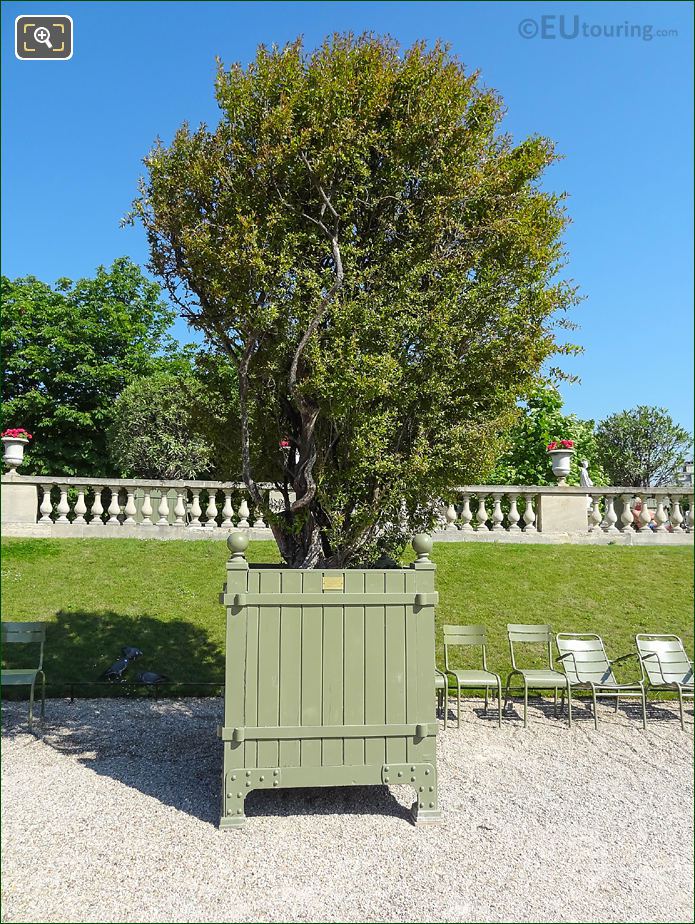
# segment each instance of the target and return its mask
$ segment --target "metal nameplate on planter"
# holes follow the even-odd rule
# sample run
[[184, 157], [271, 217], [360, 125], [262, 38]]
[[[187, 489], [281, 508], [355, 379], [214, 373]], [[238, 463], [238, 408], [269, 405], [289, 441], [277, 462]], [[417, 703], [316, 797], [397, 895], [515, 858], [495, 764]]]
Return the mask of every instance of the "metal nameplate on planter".
[[339, 574], [337, 575], [323, 575], [322, 582], [322, 587], [323, 591], [344, 591], [344, 575]]

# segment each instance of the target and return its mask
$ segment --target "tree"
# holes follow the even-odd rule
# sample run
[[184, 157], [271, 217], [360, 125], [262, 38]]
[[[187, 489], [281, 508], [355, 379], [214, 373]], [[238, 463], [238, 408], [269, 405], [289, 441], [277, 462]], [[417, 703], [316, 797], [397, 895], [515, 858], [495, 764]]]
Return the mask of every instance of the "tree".
[[692, 435], [675, 423], [664, 407], [638, 406], [609, 416], [598, 425], [596, 436], [598, 457], [612, 484], [638, 487], [667, 485], [675, 483], [675, 477], [692, 451]]
[[[558, 351], [555, 320], [576, 300], [573, 288], [557, 277], [564, 258], [560, 237], [567, 220], [560, 197], [539, 189], [544, 170], [556, 160], [550, 140], [535, 136], [515, 145], [500, 129], [503, 103], [439, 43], [429, 49], [419, 42], [400, 56], [397, 43], [387, 37], [336, 35], [309, 55], [299, 40], [282, 48], [259, 46], [254, 63], [217, 69], [216, 95], [222, 116], [216, 129], [180, 127], [169, 147], [159, 142], [145, 159], [147, 171], [130, 218], [140, 218], [148, 235], [152, 269], [161, 276], [185, 318], [231, 358], [237, 371], [242, 475], [253, 500], [267, 514], [284, 561], [293, 567], [340, 566], [372, 561], [382, 552], [397, 553], [409, 531], [432, 525], [432, 501], [448, 488], [488, 469], [498, 452], [498, 434], [513, 414], [517, 399], [530, 391], [543, 361]], [[254, 459], [263, 459], [284, 498], [282, 511], [268, 511]]]
[[2, 349], [4, 370], [3, 426], [25, 426], [34, 436], [25, 466], [29, 471], [42, 474], [101, 476], [109, 473], [106, 434], [115, 400], [128, 382], [168, 364], [165, 352], [174, 346], [166, 331], [176, 313], [161, 300], [159, 284], [147, 279], [128, 258], [119, 258], [108, 270], [99, 266], [95, 277], [77, 280], [60, 279], [52, 286], [33, 277], [2, 279], [3, 301]]
[[[574, 458], [577, 463], [585, 459], [589, 461], [589, 472], [594, 483], [600, 485], [608, 483], [598, 460], [593, 420], [582, 420], [572, 414], [563, 414], [563, 401], [557, 389], [551, 383], [541, 383], [531, 394], [520, 411], [518, 418], [505, 436], [506, 448], [487, 480], [494, 484], [556, 485], [546, 450], [549, 442], [568, 438], [574, 442], [576, 453]], [[574, 464], [567, 480], [569, 484], [579, 484], [578, 464]]]
[[193, 378], [168, 373], [156, 372], [147, 378], [134, 380], [124, 390], [116, 401], [108, 434], [109, 453], [113, 463], [123, 477], [151, 478], [161, 480], [192, 478], [207, 471], [211, 463], [212, 452], [208, 444], [196, 430], [191, 413], [193, 402], [199, 397], [200, 386]]

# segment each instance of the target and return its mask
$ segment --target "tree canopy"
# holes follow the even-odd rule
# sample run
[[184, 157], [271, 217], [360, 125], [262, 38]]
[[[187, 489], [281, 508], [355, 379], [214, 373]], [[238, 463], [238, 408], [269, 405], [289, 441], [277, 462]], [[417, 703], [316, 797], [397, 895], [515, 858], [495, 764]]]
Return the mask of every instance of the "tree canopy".
[[547, 445], [552, 441], [567, 439], [574, 441], [575, 452], [571, 471], [567, 480], [568, 484], [579, 484], [579, 463], [586, 459], [589, 463], [589, 472], [594, 484], [599, 485], [608, 484], [599, 460], [593, 420], [582, 420], [575, 415], [563, 413], [563, 400], [557, 389], [551, 383], [540, 383], [524, 403], [518, 418], [505, 436], [507, 447], [497, 462], [488, 480], [496, 484], [554, 485], [558, 482], [553, 475], [547, 452]]
[[[340, 566], [373, 561], [381, 552], [397, 553], [408, 532], [432, 524], [432, 501], [454, 483], [470, 482], [489, 468], [498, 453], [499, 435], [514, 413], [517, 400], [531, 392], [542, 365], [555, 353], [574, 349], [559, 345], [556, 328], [576, 294], [558, 275], [564, 262], [561, 236], [567, 220], [561, 197], [541, 189], [541, 179], [556, 157], [552, 141], [536, 135], [516, 143], [502, 130], [503, 102], [439, 43], [428, 49], [421, 41], [403, 53], [389, 37], [336, 35], [308, 53], [299, 40], [281, 48], [260, 47], [251, 65], [219, 66], [215, 92], [221, 115], [216, 128], [181, 126], [168, 146], [159, 141], [145, 159], [147, 172], [132, 211], [148, 232], [152, 269], [161, 276], [185, 318], [231, 358], [238, 390], [242, 474], [254, 502], [265, 509], [284, 560], [292, 566]], [[285, 497], [281, 511], [269, 512], [258, 484], [262, 464]]]
[[127, 383], [135, 377], [147, 375], [167, 362], [164, 353], [174, 345], [166, 333], [175, 314], [161, 299], [160, 286], [146, 277], [128, 258], [120, 258], [108, 269], [99, 267], [94, 278], [84, 278], [75, 282], [63, 277], [52, 286], [31, 276], [2, 282], [3, 425], [25, 427], [34, 434], [24, 467], [38, 474], [99, 476], [109, 474], [106, 433], [115, 400]]
[[121, 476], [162, 480], [192, 478], [206, 474], [211, 466], [212, 453], [209, 445], [198, 429], [192, 410], [196, 400], [200, 400], [201, 385], [191, 376], [161, 372], [156, 372], [146, 378], [133, 380], [124, 390], [115, 403], [108, 431], [108, 441], [110, 458]]
[[639, 487], [673, 484], [685, 461], [692, 452], [693, 441], [690, 433], [674, 421], [665, 408], [645, 406], [639, 406], [609, 416], [599, 424], [596, 434], [598, 457], [612, 484]]

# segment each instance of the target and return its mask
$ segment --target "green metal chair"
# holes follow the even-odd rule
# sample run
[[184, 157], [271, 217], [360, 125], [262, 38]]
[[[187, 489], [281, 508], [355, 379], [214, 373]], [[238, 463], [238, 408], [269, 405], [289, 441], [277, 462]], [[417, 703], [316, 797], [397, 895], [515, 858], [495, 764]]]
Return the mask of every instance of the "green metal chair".
[[[464, 626], [456, 625], [443, 625], [444, 641], [445, 673], [455, 679], [457, 690], [457, 727], [460, 727], [460, 701], [462, 688], [479, 688], [485, 690], [485, 709], [486, 715], [488, 710], [489, 687], [497, 687], [498, 699], [498, 723], [501, 727], [502, 711], [502, 698], [501, 679], [499, 675], [488, 670], [486, 655], [486, 628], [481, 625]], [[449, 648], [458, 646], [480, 647], [482, 652], [482, 669], [454, 669], [449, 667]], [[445, 701], [445, 717], [447, 709]]]
[[45, 622], [4, 622], [0, 624], [2, 645], [11, 644], [40, 644], [40, 650], [38, 667], [34, 669], [29, 668], [17, 669], [2, 669], [0, 673], [0, 685], [30, 686], [29, 711], [29, 730], [33, 725], [33, 712], [34, 690], [37, 677], [41, 675], [42, 688], [41, 703], [41, 716], [43, 720], [45, 712], [45, 674], [43, 670], [43, 661], [45, 637]]
[[[557, 715], [558, 697], [558, 690], [567, 691], [569, 700], [569, 681], [566, 675], [553, 668], [552, 651], [553, 634], [550, 625], [507, 624], [507, 628], [509, 641], [512, 669], [507, 678], [504, 703], [505, 712], [512, 692], [523, 692], [524, 702], [523, 725], [527, 728], [528, 696], [529, 689], [551, 689], [555, 691], [555, 715]], [[545, 650], [543, 659], [548, 665], [542, 669], [521, 667], [517, 664], [515, 646], [521, 644], [543, 645]], [[521, 677], [523, 686], [511, 688], [512, 677]], [[570, 703], [568, 718], [570, 728], [572, 720]]]
[[685, 651], [682, 640], [679, 636], [668, 634], [639, 634], [635, 636], [643, 678], [648, 690], [677, 690], [679, 699], [681, 728], [685, 728], [684, 722], [683, 703], [684, 698], [694, 699], [693, 664]]
[[618, 683], [613, 670], [613, 665], [638, 656], [633, 652], [614, 659], [608, 659], [602, 637], [593, 633], [559, 633], [556, 638], [559, 655], [558, 661], [562, 663], [568, 682], [568, 708], [571, 715], [571, 691], [578, 689], [590, 690], [592, 694], [595, 729], [598, 727], [597, 696], [615, 698], [615, 712], [618, 708], [620, 697], [639, 697], [642, 703], [643, 727], [646, 728], [646, 698], [643, 680], [629, 683]]
[[447, 708], [448, 686], [448, 681], [446, 676], [442, 671], [435, 667], [435, 673], [434, 677], [435, 683], [435, 690], [437, 698], [437, 707], [443, 711], [444, 723], [444, 728], [447, 728]]

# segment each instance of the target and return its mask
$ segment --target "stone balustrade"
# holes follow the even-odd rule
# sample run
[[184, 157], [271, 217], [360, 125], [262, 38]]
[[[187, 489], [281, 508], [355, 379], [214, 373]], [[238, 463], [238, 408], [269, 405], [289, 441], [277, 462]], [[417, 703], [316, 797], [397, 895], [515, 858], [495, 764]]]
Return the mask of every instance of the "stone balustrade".
[[622, 487], [525, 486], [480, 485], [458, 487], [451, 492], [455, 499], [443, 505], [440, 520], [443, 532], [477, 533], [481, 538], [495, 538], [495, 534], [530, 537], [539, 533], [591, 537], [642, 536], [646, 538], [665, 536], [677, 537], [693, 533], [694, 515], [693, 493], [676, 486], [641, 489]]
[[[69, 528], [76, 533], [87, 527], [90, 532], [137, 529], [139, 533], [157, 527], [167, 530], [206, 530], [239, 528], [270, 532], [261, 510], [250, 504], [244, 483], [185, 480], [181, 481], [150, 481], [139, 479], [53, 478], [45, 476], [19, 476], [12, 474], [3, 478], [3, 523]], [[10, 503], [11, 510], [5, 509], [5, 500], [13, 496], [18, 497], [23, 493], [22, 504]], [[272, 485], [261, 485], [261, 490], [274, 493]]]
[[[258, 539], [272, 536], [261, 510], [253, 507], [243, 483], [187, 480], [172, 482], [136, 479], [54, 478], [47, 476], [21, 476], [12, 471], [2, 477], [2, 519], [4, 535], [61, 536], [130, 536], [160, 538], [208, 538], [225, 535], [232, 528], [248, 529]], [[443, 541], [584, 542], [595, 543], [693, 542], [693, 490], [676, 486], [638, 490], [627, 487], [605, 487], [470, 485], [452, 489], [450, 502], [441, 505], [440, 526], [436, 538]], [[268, 494], [271, 505], [281, 507], [279, 493], [267, 483], [260, 488]]]

